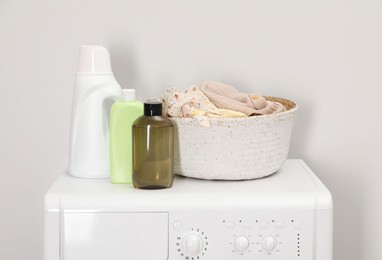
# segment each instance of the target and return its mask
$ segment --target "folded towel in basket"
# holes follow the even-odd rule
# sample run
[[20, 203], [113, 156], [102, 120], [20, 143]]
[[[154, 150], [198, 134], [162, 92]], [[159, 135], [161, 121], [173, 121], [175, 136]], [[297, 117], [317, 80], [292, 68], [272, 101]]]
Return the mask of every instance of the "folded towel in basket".
[[246, 115], [240, 112], [228, 110], [229, 109], [218, 109], [208, 98], [203, 92], [201, 92], [198, 86], [192, 86], [184, 92], [179, 92], [177, 89], [173, 88], [166, 89], [162, 97], [164, 104], [164, 114], [173, 117], [195, 117], [199, 122], [201, 126], [209, 127], [210, 125], [208, 118], [223, 117], [246, 117]]
[[285, 107], [279, 102], [268, 101], [262, 96], [259, 93], [251, 94], [240, 93], [238, 90], [231, 86], [220, 82], [207, 81], [203, 83], [200, 89], [217, 108], [233, 110], [236, 111], [241, 112], [247, 115], [254, 115], [271, 114], [286, 111]]

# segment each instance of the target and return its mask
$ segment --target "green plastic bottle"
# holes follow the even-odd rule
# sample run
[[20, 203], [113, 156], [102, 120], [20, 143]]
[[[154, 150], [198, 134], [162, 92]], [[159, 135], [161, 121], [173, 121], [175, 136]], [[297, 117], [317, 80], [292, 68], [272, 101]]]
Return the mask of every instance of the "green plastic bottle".
[[143, 103], [136, 100], [135, 95], [135, 89], [122, 89], [121, 96], [121, 100], [114, 103], [111, 109], [110, 116], [110, 178], [112, 183], [119, 184], [132, 184], [132, 179], [133, 161], [132, 130], [133, 122], [143, 114]]

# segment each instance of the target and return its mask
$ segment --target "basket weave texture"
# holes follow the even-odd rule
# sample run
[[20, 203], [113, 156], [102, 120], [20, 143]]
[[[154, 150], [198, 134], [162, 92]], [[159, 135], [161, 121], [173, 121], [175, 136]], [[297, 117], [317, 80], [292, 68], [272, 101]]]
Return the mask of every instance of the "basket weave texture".
[[281, 103], [288, 109], [284, 112], [267, 115], [253, 116], [246, 118], [210, 118], [211, 127], [207, 128], [200, 126], [197, 120], [192, 118], [171, 118], [174, 125], [175, 133], [175, 139], [174, 170], [176, 174], [194, 178], [214, 180], [244, 180], [260, 178], [270, 175], [279, 170], [286, 159], [287, 159], [294, 120], [298, 107], [294, 102], [282, 98], [270, 97], [266, 97], [267, 100], [276, 101]]

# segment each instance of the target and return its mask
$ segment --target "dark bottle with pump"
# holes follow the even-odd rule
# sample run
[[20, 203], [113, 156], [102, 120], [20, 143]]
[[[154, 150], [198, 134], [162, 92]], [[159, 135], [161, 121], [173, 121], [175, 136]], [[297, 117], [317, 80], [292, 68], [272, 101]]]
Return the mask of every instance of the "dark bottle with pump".
[[173, 168], [174, 156], [174, 131], [172, 123], [168, 118], [162, 116], [162, 102], [148, 102], [144, 104], [144, 115], [135, 120], [133, 124], [133, 184], [135, 188], [146, 189], [158, 189], [169, 188], [172, 186], [174, 174]]

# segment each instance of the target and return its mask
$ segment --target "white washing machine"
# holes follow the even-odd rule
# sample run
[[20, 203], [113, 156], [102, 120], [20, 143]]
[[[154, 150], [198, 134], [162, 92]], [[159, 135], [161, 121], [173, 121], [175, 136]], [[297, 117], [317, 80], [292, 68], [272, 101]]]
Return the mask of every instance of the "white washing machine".
[[287, 160], [280, 171], [264, 179], [245, 181], [207, 181], [180, 177], [176, 177], [172, 188], [160, 190], [138, 190], [129, 185], [119, 185], [111, 184], [108, 179], [81, 179], [65, 174], [51, 187], [45, 198], [44, 243], [44, 260], [232, 260], [332, 260], [332, 217], [333, 211], [331, 194], [302, 160]]

